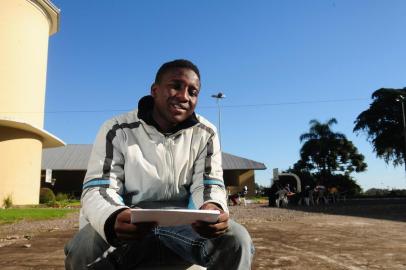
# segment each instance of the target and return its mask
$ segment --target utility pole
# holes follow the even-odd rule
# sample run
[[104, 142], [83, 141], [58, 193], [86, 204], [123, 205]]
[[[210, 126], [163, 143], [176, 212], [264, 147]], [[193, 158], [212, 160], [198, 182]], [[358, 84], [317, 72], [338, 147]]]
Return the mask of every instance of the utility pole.
[[211, 95], [211, 97], [216, 99], [218, 107], [218, 132], [219, 136], [220, 148], [220, 150], [222, 145], [221, 138], [221, 115], [220, 100], [226, 97], [222, 92], [219, 92], [219, 93]]
[[402, 110], [403, 128], [404, 146], [404, 150], [403, 157], [405, 165], [405, 173], [406, 171], [406, 123], [405, 112], [404, 103], [405, 97], [402, 95], [400, 95], [399, 98], [396, 99], [396, 101], [401, 103]]

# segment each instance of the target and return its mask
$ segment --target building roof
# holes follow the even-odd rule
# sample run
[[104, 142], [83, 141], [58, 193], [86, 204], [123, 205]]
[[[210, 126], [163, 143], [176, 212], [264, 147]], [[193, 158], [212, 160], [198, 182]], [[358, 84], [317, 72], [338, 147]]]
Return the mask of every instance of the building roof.
[[[63, 170], [86, 170], [90, 156], [92, 148], [92, 144], [70, 144], [63, 147], [52, 148], [43, 150], [42, 161], [42, 169]], [[226, 153], [222, 152], [223, 164], [223, 170], [245, 170], [247, 169], [260, 170], [266, 169], [266, 166], [262, 163], [251, 160]]]
[[245, 169], [262, 170], [266, 169], [266, 166], [262, 163], [248, 159], [229, 154], [228, 153], [222, 152], [222, 160], [223, 170], [240, 170]]
[[61, 147], [46, 149], [43, 150], [42, 161], [41, 169], [64, 170], [86, 170], [90, 156], [92, 148], [92, 144], [70, 144], [63, 147]]

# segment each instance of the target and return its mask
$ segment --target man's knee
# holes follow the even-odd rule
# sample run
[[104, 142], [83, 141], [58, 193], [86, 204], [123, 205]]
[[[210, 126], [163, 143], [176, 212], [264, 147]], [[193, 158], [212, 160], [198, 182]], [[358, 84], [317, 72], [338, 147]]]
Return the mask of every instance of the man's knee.
[[236, 256], [238, 257], [243, 256], [252, 257], [255, 251], [254, 246], [252, 242], [251, 237], [245, 227], [238, 223], [230, 219], [229, 223], [229, 227], [228, 231], [224, 235], [217, 239], [217, 244], [218, 252], [223, 253], [228, 255], [226, 256]]
[[66, 256], [65, 261], [65, 265], [66, 269], [85, 269], [85, 266], [90, 263], [97, 259], [97, 257], [101, 256], [105, 250], [106, 250], [110, 247], [93, 228], [88, 224], [83, 228], [65, 245], [64, 250]]
[[251, 264], [254, 252], [254, 247], [250, 236], [247, 230], [241, 225], [231, 220], [229, 222], [229, 230], [222, 236], [211, 240], [209, 243], [213, 243], [212, 250], [208, 249], [207, 255], [211, 258], [207, 264], [208, 268], [213, 269], [250, 269]]
[[242, 255], [243, 254], [247, 254], [253, 255], [255, 250], [254, 247], [252, 240], [248, 232], [245, 227], [231, 220], [229, 222], [229, 229], [227, 233], [222, 237], [222, 241], [224, 241], [224, 245], [228, 248], [232, 248], [236, 252]]

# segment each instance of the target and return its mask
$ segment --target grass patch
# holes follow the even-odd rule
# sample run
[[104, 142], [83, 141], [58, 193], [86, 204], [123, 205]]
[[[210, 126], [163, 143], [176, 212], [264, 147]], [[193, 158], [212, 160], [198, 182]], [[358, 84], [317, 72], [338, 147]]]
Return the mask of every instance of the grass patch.
[[80, 208], [80, 201], [76, 200], [72, 200], [69, 199], [65, 200], [56, 200], [46, 203], [45, 205], [49, 207], [58, 208]]
[[69, 213], [74, 212], [79, 210], [75, 209], [54, 208], [11, 208], [7, 209], [0, 209], [0, 224], [12, 223], [17, 222], [23, 220], [43, 220], [59, 218], [63, 218]]
[[246, 198], [252, 201], [252, 203], [253, 203], [257, 204], [268, 203], [268, 197], [260, 196], [254, 196]]

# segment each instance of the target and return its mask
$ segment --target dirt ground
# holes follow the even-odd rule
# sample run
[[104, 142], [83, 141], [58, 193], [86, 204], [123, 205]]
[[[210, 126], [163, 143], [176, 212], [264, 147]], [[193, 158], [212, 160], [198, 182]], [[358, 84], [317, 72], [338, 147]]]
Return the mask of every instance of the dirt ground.
[[[303, 207], [291, 207], [287, 209], [270, 208], [263, 204], [250, 204], [246, 207], [240, 206], [230, 208], [233, 218], [247, 227], [253, 239], [256, 248], [253, 269], [347, 269], [351, 270], [372, 269], [406, 269], [406, 199], [391, 200], [348, 200], [335, 205]], [[63, 220], [58, 220], [43, 222], [24, 222], [12, 225], [6, 225], [0, 226], [0, 270], [24, 269], [63, 269], [63, 245], [73, 234], [77, 229], [77, 213]]]

